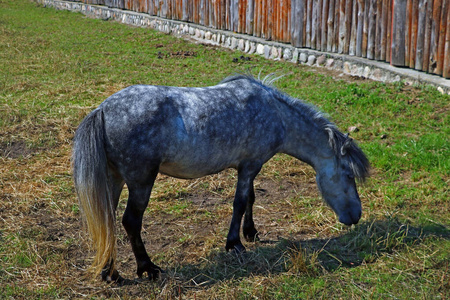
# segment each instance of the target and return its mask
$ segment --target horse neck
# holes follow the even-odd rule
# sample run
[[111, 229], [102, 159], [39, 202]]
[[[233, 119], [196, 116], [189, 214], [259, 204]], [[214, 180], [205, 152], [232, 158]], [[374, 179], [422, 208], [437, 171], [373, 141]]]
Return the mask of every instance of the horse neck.
[[329, 136], [325, 129], [312, 118], [303, 116], [294, 110], [291, 109], [284, 111], [291, 116], [286, 116], [282, 119], [286, 122], [285, 126], [286, 130], [286, 137], [284, 143], [282, 152], [292, 156], [309, 164], [316, 169], [334, 160], [334, 152], [329, 144]]

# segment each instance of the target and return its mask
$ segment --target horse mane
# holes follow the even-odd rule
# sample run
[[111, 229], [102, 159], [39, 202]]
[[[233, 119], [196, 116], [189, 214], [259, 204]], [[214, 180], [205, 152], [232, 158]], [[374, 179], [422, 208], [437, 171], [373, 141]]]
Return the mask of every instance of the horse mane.
[[286, 104], [295, 109], [303, 117], [312, 120], [314, 124], [327, 133], [329, 138], [328, 142], [337, 157], [341, 158], [347, 161], [354, 175], [358, 180], [363, 181], [369, 176], [370, 165], [368, 159], [360, 148], [353, 139], [349, 138], [347, 134], [340, 132], [335, 124], [328, 120], [328, 118], [314, 106], [299, 99], [290, 96], [278, 90], [273, 84], [277, 80], [284, 76], [277, 76], [270, 74], [260, 80], [260, 73], [257, 79], [251, 73], [245, 74], [238, 74], [230, 76], [221, 81], [220, 83], [226, 83], [238, 80], [246, 80], [258, 85], [273, 95], [274, 98]]

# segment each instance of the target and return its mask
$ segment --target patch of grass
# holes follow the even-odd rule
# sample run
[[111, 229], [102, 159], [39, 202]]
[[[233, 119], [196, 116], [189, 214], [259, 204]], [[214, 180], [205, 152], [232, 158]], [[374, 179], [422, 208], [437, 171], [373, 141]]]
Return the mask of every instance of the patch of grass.
[[[241, 53], [190, 42], [143, 28], [134, 28], [113, 22], [89, 19], [79, 14], [45, 8], [27, 0], [2, 0], [0, 7], [0, 298], [178, 298], [215, 299], [392, 298], [449, 298], [450, 209], [448, 200], [449, 166], [449, 97], [427, 86], [409, 87], [401, 83], [387, 84], [341, 76], [325, 70], [305, 67], [281, 61], [267, 61], [253, 54], [250, 61], [233, 62]], [[254, 72], [286, 74], [276, 84], [280, 89], [293, 96], [310, 102], [329, 114], [331, 119], [344, 131], [351, 126], [359, 127], [351, 135], [367, 154], [372, 165], [372, 177], [359, 190], [363, 206], [363, 217], [358, 225], [348, 228], [338, 223], [333, 213], [319, 198], [312, 168], [286, 155], [278, 155], [265, 165], [255, 183], [256, 199], [254, 215], [261, 242], [244, 244], [248, 250], [242, 257], [223, 250], [229, 224], [237, 176], [233, 169], [198, 180], [184, 181], [159, 175], [144, 219], [143, 238], [154, 261], [168, 271], [163, 279], [155, 283], [142, 280], [136, 285], [117, 288], [86, 278], [86, 270], [92, 257], [83, 228], [71, 178], [70, 161], [71, 143], [75, 128], [86, 115], [114, 92], [133, 84], [200, 86], [214, 85], [228, 75], [250, 69]], [[135, 275], [135, 263], [128, 240], [120, 222], [128, 193], [125, 188], [119, 204], [117, 222], [119, 252], [118, 263], [121, 274], [131, 280]]]

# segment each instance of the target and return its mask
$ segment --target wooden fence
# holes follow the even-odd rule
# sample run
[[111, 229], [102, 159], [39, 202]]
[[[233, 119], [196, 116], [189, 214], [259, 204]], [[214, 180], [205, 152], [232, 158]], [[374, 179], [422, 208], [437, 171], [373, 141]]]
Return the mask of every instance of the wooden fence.
[[214, 28], [252, 35], [269, 40], [290, 43], [296, 47], [303, 47], [323, 51], [346, 54], [388, 62], [395, 66], [407, 67], [450, 78], [450, 0], [80, 0], [88, 4], [96, 4], [147, 13], [154, 16], [191, 22]]

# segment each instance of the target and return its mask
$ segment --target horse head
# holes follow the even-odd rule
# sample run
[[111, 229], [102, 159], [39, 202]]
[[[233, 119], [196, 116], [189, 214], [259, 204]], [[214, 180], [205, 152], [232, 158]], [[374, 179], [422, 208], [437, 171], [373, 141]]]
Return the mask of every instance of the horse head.
[[361, 203], [356, 186], [356, 180], [364, 181], [365, 177], [368, 175], [369, 165], [367, 158], [361, 150], [349, 136], [341, 133], [334, 128], [330, 128], [329, 131], [330, 138], [329, 142], [333, 155], [322, 160], [321, 167], [316, 168], [317, 173], [316, 178], [319, 189], [324, 199], [337, 215], [340, 222], [346, 225], [357, 224], [361, 216]]

